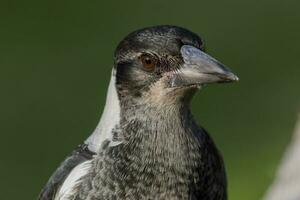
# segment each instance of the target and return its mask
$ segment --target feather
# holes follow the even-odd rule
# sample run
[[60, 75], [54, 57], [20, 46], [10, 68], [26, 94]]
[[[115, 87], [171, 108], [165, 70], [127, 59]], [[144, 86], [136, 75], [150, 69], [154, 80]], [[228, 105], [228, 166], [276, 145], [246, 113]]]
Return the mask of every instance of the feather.
[[75, 188], [80, 182], [81, 178], [85, 176], [88, 172], [91, 166], [92, 160], [88, 160], [76, 166], [71, 172], [66, 179], [61, 187], [57, 193], [55, 197], [55, 200], [65, 200], [69, 199], [70, 196], [76, 192]]
[[[119, 100], [116, 88], [116, 78], [115, 69], [113, 69], [110, 82], [108, 89], [106, 103], [101, 119], [99, 123], [96, 128], [92, 134], [85, 142], [88, 146], [91, 151], [98, 152], [103, 142], [103, 141], [107, 140], [112, 141], [113, 135], [113, 129], [119, 124], [120, 118], [120, 107]], [[118, 144], [120, 144], [119, 141]]]

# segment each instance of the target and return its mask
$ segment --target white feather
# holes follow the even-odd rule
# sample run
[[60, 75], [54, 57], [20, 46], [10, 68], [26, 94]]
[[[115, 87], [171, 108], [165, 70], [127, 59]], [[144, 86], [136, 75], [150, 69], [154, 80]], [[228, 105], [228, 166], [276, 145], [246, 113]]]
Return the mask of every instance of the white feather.
[[[101, 118], [96, 128], [89, 138], [85, 142], [90, 150], [94, 152], [98, 152], [103, 142], [103, 141], [107, 140], [111, 141], [110, 146], [116, 146], [122, 142], [115, 141], [117, 142], [112, 141], [112, 130], [119, 124], [120, 118], [120, 106], [116, 88], [116, 82], [115, 71], [113, 68], [110, 83], [108, 89], [105, 107]], [[55, 200], [68, 200], [73, 193], [75, 192], [74, 188], [79, 184], [82, 177], [87, 174], [91, 165], [92, 160], [89, 160], [80, 164], [74, 168], [68, 176], [59, 190], [55, 196]]]
[[[120, 106], [116, 88], [116, 79], [115, 70], [113, 69], [109, 86], [107, 94], [107, 97], [105, 107], [100, 121], [96, 128], [92, 134], [85, 142], [89, 147], [90, 151], [98, 152], [104, 140], [107, 140], [112, 141], [112, 130], [119, 124], [120, 118]], [[114, 146], [116, 145], [114, 144], [110, 144]]]
[[55, 199], [56, 200], [67, 200], [69, 199], [71, 195], [73, 195], [75, 191], [74, 188], [80, 183], [80, 179], [85, 175], [87, 174], [91, 166], [91, 164], [92, 160], [89, 160], [82, 163], [75, 167], [67, 177], [63, 184], [60, 188], [56, 194]]

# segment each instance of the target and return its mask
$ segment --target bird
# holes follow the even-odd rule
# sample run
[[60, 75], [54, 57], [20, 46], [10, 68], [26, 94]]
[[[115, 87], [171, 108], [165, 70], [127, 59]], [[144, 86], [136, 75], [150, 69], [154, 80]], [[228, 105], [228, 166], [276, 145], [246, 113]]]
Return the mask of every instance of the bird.
[[147, 200], [227, 200], [227, 181], [224, 162], [221, 154], [206, 130], [197, 123], [193, 116], [190, 105], [193, 96], [205, 86], [214, 83], [226, 83], [238, 81], [238, 77], [227, 67], [205, 52], [204, 42], [199, 36], [188, 29], [172, 25], [158, 25], [140, 29], [130, 33], [118, 44], [114, 54], [114, 61], [104, 109], [101, 119], [94, 132], [65, 159], [53, 174], [39, 195], [38, 200]]

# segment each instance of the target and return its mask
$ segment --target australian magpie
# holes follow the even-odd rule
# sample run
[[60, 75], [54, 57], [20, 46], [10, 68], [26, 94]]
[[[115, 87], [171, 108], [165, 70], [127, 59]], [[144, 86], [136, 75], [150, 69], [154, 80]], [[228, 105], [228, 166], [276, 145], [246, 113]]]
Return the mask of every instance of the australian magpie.
[[53, 174], [39, 196], [40, 200], [142, 200], [156, 200], [160, 199], [175, 200], [227, 200], [227, 184], [225, 170], [222, 158], [208, 133], [196, 123], [191, 113], [190, 104], [193, 95], [206, 84], [237, 81], [239, 79], [229, 69], [206, 53], [202, 39], [194, 33], [181, 27], [166, 25], [143, 28], [131, 33], [122, 40], [116, 49], [114, 59], [114, 65], [108, 90], [106, 104], [99, 124], [90, 137], [73, 151]]

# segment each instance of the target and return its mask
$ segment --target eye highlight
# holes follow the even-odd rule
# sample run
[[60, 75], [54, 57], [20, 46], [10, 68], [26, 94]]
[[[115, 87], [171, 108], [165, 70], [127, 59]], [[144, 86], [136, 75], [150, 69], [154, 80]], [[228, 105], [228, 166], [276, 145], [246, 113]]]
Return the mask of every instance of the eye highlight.
[[154, 57], [148, 54], [144, 54], [139, 57], [139, 58], [142, 64], [144, 69], [147, 71], [152, 71], [154, 70], [156, 65], [156, 61]]

